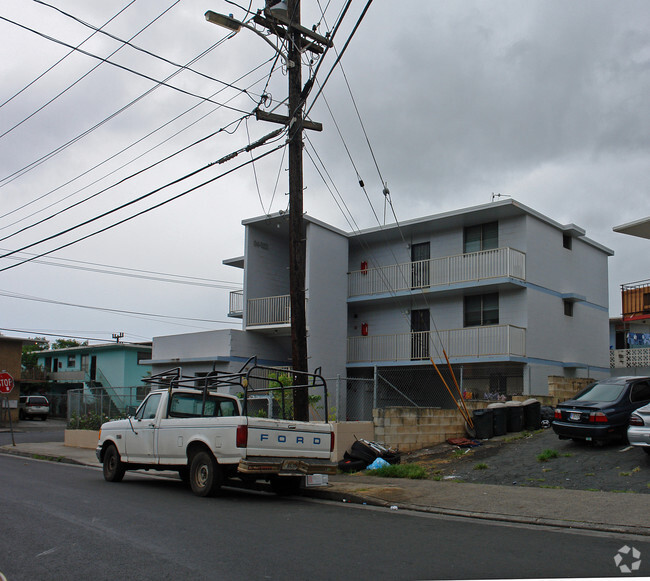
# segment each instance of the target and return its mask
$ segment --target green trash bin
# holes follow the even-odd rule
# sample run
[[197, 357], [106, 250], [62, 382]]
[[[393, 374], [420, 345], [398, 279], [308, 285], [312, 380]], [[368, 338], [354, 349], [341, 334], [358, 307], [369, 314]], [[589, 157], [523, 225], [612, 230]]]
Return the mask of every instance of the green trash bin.
[[473, 420], [475, 435], [475, 439], [488, 439], [493, 437], [493, 414], [491, 409], [482, 409], [473, 411]]
[[519, 432], [523, 430], [524, 426], [523, 403], [519, 401], [510, 401], [505, 403], [506, 411], [507, 432]]
[[489, 404], [487, 409], [491, 409], [493, 413], [493, 436], [501, 436], [507, 434], [507, 421], [506, 412], [507, 412], [505, 403], [498, 402], [496, 403]]
[[524, 425], [527, 430], [537, 430], [541, 429], [541, 403], [535, 399], [531, 398], [523, 402], [524, 418]]

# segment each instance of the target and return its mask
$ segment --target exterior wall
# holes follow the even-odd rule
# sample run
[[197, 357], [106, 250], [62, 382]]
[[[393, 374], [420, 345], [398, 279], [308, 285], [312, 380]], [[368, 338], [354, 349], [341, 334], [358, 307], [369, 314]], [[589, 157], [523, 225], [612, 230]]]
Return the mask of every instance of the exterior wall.
[[347, 312], [347, 277], [348, 243], [347, 238], [313, 223], [307, 223], [307, 261], [306, 284], [309, 369], [313, 371], [317, 367], [321, 367], [324, 377], [334, 377], [338, 375], [345, 375], [347, 353], [345, 340]]
[[244, 292], [245, 300], [255, 298], [276, 296], [289, 294], [289, 251], [288, 238], [282, 235], [279, 228], [277, 235], [268, 228], [262, 228], [253, 223], [246, 226], [245, 255]]
[[[47, 358], [52, 359], [52, 370], [45, 369], [51, 380], [62, 382], [87, 382], [89, 378], [91, 358], [96, 356], [97, 380], [101, 382], [103, 378], [112, 387], [125, 387], [139, 385], [143, 377], [147, 375], [149, 367], [138, 364], [138, 353], [144, 352], [148, 353], [150, 348], [143, 346], [121, 346], [114, 345], [105, 347], [98, 346], [94, 347], [53, 350], [41, 353], [38, 358], [38, 365], [44, 367]], [[88, 369], [82, 369], [82, 356], [88, 356]], [[57, 370], [53, 370], [56, 359], [59, 363]]]

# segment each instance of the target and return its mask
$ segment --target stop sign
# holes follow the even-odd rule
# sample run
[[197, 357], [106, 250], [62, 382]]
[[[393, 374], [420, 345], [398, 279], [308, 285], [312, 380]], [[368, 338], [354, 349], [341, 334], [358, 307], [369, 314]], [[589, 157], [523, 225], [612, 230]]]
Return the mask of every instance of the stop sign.
[[9, 373], [3, 372], [0, 375], [0, 393], [7, 394], [11, 392], [14, 386], [14, 381], [12, 376]]

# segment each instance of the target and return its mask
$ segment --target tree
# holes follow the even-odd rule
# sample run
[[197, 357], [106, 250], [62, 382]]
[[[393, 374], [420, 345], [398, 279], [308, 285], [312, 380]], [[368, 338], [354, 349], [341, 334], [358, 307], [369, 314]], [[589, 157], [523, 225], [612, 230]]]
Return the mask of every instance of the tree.
[[21, 362], [24, 369], [28, 370], [37, 368], [38, 356], [36, 352], [49, 349], [49, 342], [43, 337], [36, 337], [30, 340], [36, 341], [36, 344], [30, 345], [23, 345]]
[[69, 348], [74, 347], [87, 346], [89, 341], [80, 342], [74, 339], [66, 339], [60, 338], [52, 343], [51, 348], [53, 350]]

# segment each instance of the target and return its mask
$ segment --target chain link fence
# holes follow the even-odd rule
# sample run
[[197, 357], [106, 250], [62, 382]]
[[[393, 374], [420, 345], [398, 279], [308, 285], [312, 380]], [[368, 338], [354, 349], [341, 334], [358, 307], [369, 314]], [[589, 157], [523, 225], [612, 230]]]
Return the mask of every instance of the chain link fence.
[[101, 387], [75, 389], [67, 391], [67, 413], [66, 418], [69, 425], [79, 427], [85, 421], [93, 420], [97, 418], [105, 420], [125, 417], [133, 414], [150, 390], [149, 386], [142, 385], [133, 387], [117, 387], [113, 388]]
[[336, 421], [373, 421], [373, 408], [400, 407], [427, 407], [447, 409], [456, 409], [455, 399], [459, 399], [459, 391], [465, 399], [495, 400], [508, 400], [523, 393], [523, 367], [519, 365], [495, 364], [497, 365], [452, 365], [453, 375], [448, 366], [438, 366], [439, 372], [432, 366], [382, 367], [373, 372], [373, 377], [339, 378], [335, 379], [337, 405]]

